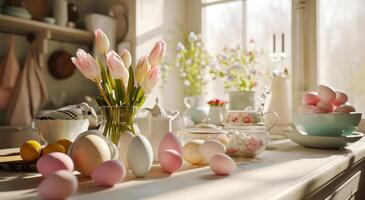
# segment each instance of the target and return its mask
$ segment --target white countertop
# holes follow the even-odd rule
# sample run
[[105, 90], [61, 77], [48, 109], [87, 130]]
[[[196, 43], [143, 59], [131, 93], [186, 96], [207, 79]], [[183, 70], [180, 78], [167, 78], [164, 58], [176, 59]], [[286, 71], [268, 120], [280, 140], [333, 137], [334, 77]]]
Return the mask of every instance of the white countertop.
[[[309, 194], [342, 172], [350, 166], [365, 157], [365, 137], [359, 141], [350, 145], [346, 150], [325, 150], [304, 148], [288, 140], [282, 140], [256, 158], [250, 159], [237, 159], [238, 166], [236, 171], [230, 176], [222, 177], [214, 175], [208, 166], [199, 168], [193, 168], [187, 163], [184, 170], [170, 176], [164, 173], [156, 166], [149, 173], [144, 179], [134, 179], [132, 175], [128, 175], [127, 179], [111, 188], [98, 187], [92, 180], [85, 178], [79, 178], [79, 188], [77, 193], [69, 199], [85, 199], [89, 200], [110, 199], [124, 199], [175, 200], [179, 199], [200, 200], [207, 199], [211, 200], [242, 199], [248, 200], [253, 199], [298, 199]], [[42, 178], [37, 174], [0, 171], [0, 199], [38, 199], [36, 189]], [[1, 156], [10, 150], [0, 150]]]

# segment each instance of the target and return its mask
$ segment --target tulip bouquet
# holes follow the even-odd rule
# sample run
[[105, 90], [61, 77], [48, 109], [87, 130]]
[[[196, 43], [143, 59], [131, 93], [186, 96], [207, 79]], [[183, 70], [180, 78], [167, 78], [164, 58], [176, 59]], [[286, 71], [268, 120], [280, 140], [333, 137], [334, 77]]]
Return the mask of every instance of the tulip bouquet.
[[222, 53], [217, 56], [219, 66], [214, 69], [211, 69], [210, 72], [213, 78], [214, 79], [219, 78], [223, 78], [224, 82], [224, 87], [229, 90], [242, 91], [252, 91], [255, 87], [257, 85], [256, 80], [257, 71], [255, 67], [259, 53], [255, 48], [255, 44], [252, 39], [249, 43], [248, 47], [250, 48], [246, 49], [239, 45], [235, 48], [225, 48]]
[[203, 94], [203, 89], [207, 82], [206, 78], [208, 71], [209, 66], [211, 63], [211, 59], [204, 47], [204, 43], [202, 41], [200, 36], [196, 35], [192, 32], [189, 35], [187, 49], [182, 43], [178, 43], [176, 50], [177, 52], [176, 62], [176, 66], [179, 70], [181, 74], [182, 80], [183, 78], [184, 90], [185, 96], [198, 96]]
[[95, 45], [99, 56], [94, 57], [82, 49], [78, 49], [76, 53], [76, 57], [71, 57], [72, 61], [81, 73], [88, 79], [94, 82], [99, 89], [100, 95], [96, 99], [103, 113], [103, 131], [104, 135], [112, 140], [116, 144], [121, 133], [127, 130], [134, 133], [134, 117], [138, 109], [143, 105], [148, 93], [152, 90], [159, 80], [160, 71], [158, 66], [164, 54], [166, 46], [164, 41], [160, 41], [156, 43], [149, 56], [145, 56], [140, 58], [135, 68], [131, 66], [132, 61], [131, 56], [128, 50], [124, 49], [119, 53], [109, 49], [109, 41], [104, 32], [99, 29], [95, 31]]

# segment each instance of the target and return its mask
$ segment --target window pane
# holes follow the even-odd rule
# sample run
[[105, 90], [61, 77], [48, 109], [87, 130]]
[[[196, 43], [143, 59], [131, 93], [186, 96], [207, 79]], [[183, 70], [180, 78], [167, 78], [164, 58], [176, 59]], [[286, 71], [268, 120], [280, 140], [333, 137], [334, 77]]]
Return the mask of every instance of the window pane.
[[365, 112], [365, 89], [364, 85], [365, 75], [365, 17], [364, 13], [365, 7], [365, 1], [361, 0], [353, 0], [349, 1], [337, 0], [319, 0], [318, 46], [319, 60], [318, 78], [320, 83], [329, 84], [338, 89], [343, 90], [349, 94], [349, 101], [356, 107], [358, 111]]

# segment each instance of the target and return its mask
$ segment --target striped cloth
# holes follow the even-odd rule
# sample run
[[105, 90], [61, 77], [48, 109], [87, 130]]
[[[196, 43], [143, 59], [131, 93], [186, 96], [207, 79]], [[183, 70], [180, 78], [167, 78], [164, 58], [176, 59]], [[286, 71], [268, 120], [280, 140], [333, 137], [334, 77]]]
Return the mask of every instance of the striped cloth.
[[89, 121], [90, 127], [93, 128], [98, 126], [98, 121], [96, 113], [94, 109], [87, 104], [87, 103], [83, 102], [83, 103], [76, 105], [71, 105], [55, 110], [43, 112], [37, 119], [44, 120], [54, 120], [58, 119], [67, 120], [73, 120], [88, 119]]

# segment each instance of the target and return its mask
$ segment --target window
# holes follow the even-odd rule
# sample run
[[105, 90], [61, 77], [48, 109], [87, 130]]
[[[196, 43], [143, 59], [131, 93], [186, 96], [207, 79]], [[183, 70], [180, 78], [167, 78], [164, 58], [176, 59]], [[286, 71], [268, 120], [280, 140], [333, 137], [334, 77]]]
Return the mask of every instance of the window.
[[365, 34], [365, 17], [364, 13], [365, 7], [365, 1], [361, 0], [344, 1], [342, 0], [318, 0], [318, 74], [318, 82], [330, 85], [346, 92], [349, 94], [349, 102], [354, 105], [360, 113], [365, 111], [365, 86], [364, 82], [365, 78]]

